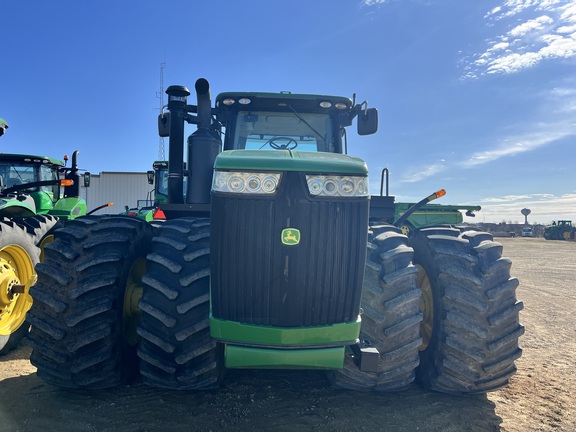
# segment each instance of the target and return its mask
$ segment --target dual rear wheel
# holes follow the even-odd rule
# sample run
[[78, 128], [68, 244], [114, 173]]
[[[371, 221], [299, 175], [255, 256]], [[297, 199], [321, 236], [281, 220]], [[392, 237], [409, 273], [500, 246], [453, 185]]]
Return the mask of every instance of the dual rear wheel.
[[361, 338], [366, 338], [370, 345], [377, 347], [380, 353], [380, 363], [378, 372], [360, 372], [354, 361], [354, 354], [350, 354], [343, 369], [332, 373], [333, 381], [340, 387], [357, 389], [393, 391], [406, 388], [414, 379], [426, 388], [441, 392], [458, 394], [479, 393], [496, 389], [506, 384], [515, 371], [515, 360], [521, 356], [518, 340], [525, 330], [519, 321], [519, 312], [523, 306], [514, 296], [519, 280], [510, 277], [511, 260], [502, 257], [502, 246], [487, 233], [474, 231], [462, 232], [458, 229], [442, 227], [421, 229], [413, 232], [410, 240], [392, 227], [374, 227], [369, 244], [368, 258], [362, 304], [364, 310]]
[[38, 369], [38, 375], [48, 383], [63, 387], [100, 389], [114, 386], [132, 379], [140, 372], [146, 382], [156, 386], [180, 389], [210, 388], [216, 385], [219, 378], [216, 343], [210, 338], [208, 325], [209, 305], [209, 222], [201, 219], [185, 218], [153, 226], [135, 218], [120, 216], [86, 216], [70, 222], [45, 249], [45, 260], [37, 266], [39, 282], [30, 290], [35, 302], [28, 316], [33, 328], [30, 333], [31, 361]]

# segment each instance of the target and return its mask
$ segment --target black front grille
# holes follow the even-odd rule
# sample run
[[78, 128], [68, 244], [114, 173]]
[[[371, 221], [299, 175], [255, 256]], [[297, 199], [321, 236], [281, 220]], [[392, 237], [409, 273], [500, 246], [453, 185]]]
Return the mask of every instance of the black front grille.
[[[366, 251], [368, 210], [368, 198], [313, 199], [309, 197], [303, 176], [299, 173], [286, 173], [275, 197], [248, 197], [213, 193], [211, 216], [212, 258], [211, 281], [213, 317], [252, 324], [286, 327], [323, 325], [354, 321], [358, 317]], [[301, 234], [300, 244], [293, 246], [281, 244], [281, 231], [286, 228], [297, 228]]]

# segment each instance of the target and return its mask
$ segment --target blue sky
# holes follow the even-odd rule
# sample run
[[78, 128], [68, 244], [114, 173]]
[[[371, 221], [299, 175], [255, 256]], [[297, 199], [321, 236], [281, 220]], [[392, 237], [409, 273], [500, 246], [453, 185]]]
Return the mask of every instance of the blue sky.
[[371, 173], [371, 193], [378, 193], [382, 167], [390, 170], [391, 193], [400, 201], [416, 201], [442, 187], [449, 193], [436, 203], [481, 205], [476, 222], [523, 221], [522, 208], [530, 208], [529, 223], [546, 223], [558, 219], [576, 219], [576, 32], [576, 0], [389, 0], [193, 1], [187, 0], [61, 1], [22, 0], [3, 2], [0, 32], [0, 114], [11, 127], [0, 140], [0, 151], [34, 153], [58, 157], [80, 149], [80, 166], [90, 171], [146, 171], [159, 154], [156, 120], [159, 104], [160, 66], [163, 62], [164, 87], [175, 83], [192, 87], [199, 76], [211, 81], [213, 100], [220, 91], [282, 91], [341, 95], [365, 100], [380, 111], [380, 131], [364, 138], [349, 133], [349, 153], [366, 159]]

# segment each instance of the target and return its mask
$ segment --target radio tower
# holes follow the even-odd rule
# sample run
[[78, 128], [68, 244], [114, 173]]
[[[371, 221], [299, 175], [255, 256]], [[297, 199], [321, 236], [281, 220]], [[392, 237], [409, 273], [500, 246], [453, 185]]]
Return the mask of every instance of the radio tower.
[[[164, 92], [163, 77], [163, 73], [166, 63], [162, 62], [160, 65], [160, 90], [157, 94], [157, 99], [158, 97], [160, 102], [159, 109], [160, 113], [162, 113], [162, 108], [164, 105]], [[165, 151], [164, 138], [160, 136], [159, 140], [159, 144], [158, 161], [165, 161]]]

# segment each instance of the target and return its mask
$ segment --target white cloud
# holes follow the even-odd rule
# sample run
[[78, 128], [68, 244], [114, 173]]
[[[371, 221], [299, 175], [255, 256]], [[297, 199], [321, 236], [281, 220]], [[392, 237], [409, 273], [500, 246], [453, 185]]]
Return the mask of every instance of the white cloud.
[[412, 170], [404, 175], [400, 181], [400, 182], [409, 183], [419, 182], [420, 181], [433, 176], [441, 172], [446, 170], [446, 165], [442, 162], [434, 164], [430, 165], [427, 165], [423, 167]]
[[569, 26], [563, 26], [559, 27], [556, 31], [560, 34], [571, 34], [576, 32], [576, 25], [573, 25]]
[[496, 14], [500, 13], [502, 9], [500, 6], [494, 8], [486, 14], [484, 18], [486, 18]]
[[547, 25], [551, 24], [555, 21], [548, 16], [544, 15], [535, 19], [527, 21], [517, 26], [508, 32], [508, 36], [516, 37], [523, 36], [530, 32], [543, 29]]
[[363, 4], [367, 6], [371, 6], [385, 3], [389, 0], [364, 0], [363, 3]]
[[[576, 0], [505, 0], [502, 5], [492, 9], [484, 17], [491, 23], [499, 22], [499, 26], [508, 24], [505, 32], [492, 38], [484, 52], [474, 54], [468, 62], [463, 79], [472, 79], [489, 74], [511, 74], [535, 66], [543, 61], [562, 58], [571, 58], [576, 56]], [[530, 14], [540, 14], [535, 18], [526, 18], [518, 24], [518, 19]]]
[[[444, 160], [434, 164], [413, 169], [403, 175], [400, 182], [411, 183], [422, 181], [444, 171], [465, 168], [472, 168], [504, 158], [535, 150], [571, 136], [576, 137], [576, 123], [573, 119], [576, 112], [576, 103], [564, 100], [565, 96], [575, 95], [576, 90], [559, 88], [550, 95], [546, 95], [548, 99], [547, 103], [555, 105], [555, 109], [551, 111], [551, 115], [557, 117], [557, 121], [540, 125], [535, 125], [529, 130], [520, 135], [504, 137], [494, 144], [484, 149], [465, 156], [461, 159], [448, 162]], [[520, 124], [519, 128], [526, 127]]]
[[492, 149], [486, 150], [472, 154], [469, 159], [462, 162], [462, 166], [470, 167], [479, 165], [494, 161], [503, 157], [512, 156], [522, 153], [534, 150], [540, 147], [551, 144], [556, 141], [574, 133], [567, 130], [563, 131], [533, 133], [529, 135], [517, 138], [510, 138], [505, 140], [501, 146]]

